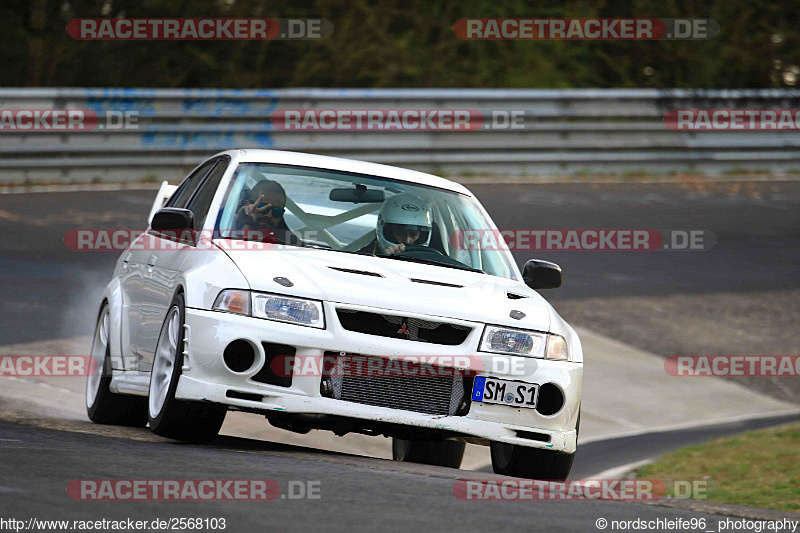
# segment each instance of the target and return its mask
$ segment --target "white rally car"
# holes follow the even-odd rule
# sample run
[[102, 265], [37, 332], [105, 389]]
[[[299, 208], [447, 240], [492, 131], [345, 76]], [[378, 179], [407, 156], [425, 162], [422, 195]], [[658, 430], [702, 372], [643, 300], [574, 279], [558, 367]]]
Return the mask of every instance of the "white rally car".
[[[535, 290], [560, 286], [560, 267], [545, 261], [529, 260], [521, 273], [508, 250], [491, 238], [498, 230], [476, 198], [464, 186], [433, 175], [376, 164], [306, 154], [260, 150], [229, 150], [204, 161], [177, 187], [163, 184], [150, 213], [149, 228], [122, 253], [100, 304], [92, 349], [99, 371], [87, 379], [86, 400], [89, 417], [97, 423], [149, 426], [158, 435], [191, 442], [211, 441], [218, 433], [228, 409], [261, 414], [277, 427], [299, 432], [325, 428], [339, 435], [351, 432], [392, 437], [395, 460], [459, 467], [466, 442], [491, 446], [492, 464], [496, 473], [544, 479], [565, 479], [577, 446], [584, 355], [577, 334]], [[392, 366], [371, 365], [374, 360], [403, 363], [399, 373], [381, 373]], [[356, 359], [370, 360], [367, 373]]]

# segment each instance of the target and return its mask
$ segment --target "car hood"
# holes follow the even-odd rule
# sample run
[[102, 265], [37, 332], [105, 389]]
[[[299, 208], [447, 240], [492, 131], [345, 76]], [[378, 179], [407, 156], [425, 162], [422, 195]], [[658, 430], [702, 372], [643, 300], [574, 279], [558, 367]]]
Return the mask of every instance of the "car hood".
[[[503, 325], [549, 332], [555, 311], [540, 295], [520, 282], [476, 272], [378, 257], [306, 248], [280, 247], [269, 250], [225, 250], [246, 278], [252, 290], [316, 299], [334, 303], [357, 305], [389, 310]], [[278, 282], [275, 278], [284, 278], [292, 283], [290, 287]]]

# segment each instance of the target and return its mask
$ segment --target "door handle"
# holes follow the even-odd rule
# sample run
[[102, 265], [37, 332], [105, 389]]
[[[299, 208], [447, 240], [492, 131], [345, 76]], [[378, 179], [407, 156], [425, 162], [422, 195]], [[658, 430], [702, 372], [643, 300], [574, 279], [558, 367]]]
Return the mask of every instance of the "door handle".
[[147, 265], [147, 272], [148, 274], [152, 274], [156, 263], [158, 258], [154, 255], [151, 255], [148, 260]]

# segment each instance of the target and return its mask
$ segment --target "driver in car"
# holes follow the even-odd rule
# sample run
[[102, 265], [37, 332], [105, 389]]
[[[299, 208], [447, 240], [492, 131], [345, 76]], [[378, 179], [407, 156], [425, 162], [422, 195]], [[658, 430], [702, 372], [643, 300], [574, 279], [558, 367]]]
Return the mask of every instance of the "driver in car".
[[379, 214], [376, 230], [376, 238], [362, 250], [371, 253], [382, 252], [389, 255], [404, 252], [409, 245], [428, 246], [431, 240], [432, 226], [432, 217], [430, 209], [422, 200], [411, 194], [405, 193], [394, 196], [385, 202]]
[[248, 197], [237, 213], [235, 224], [237, 229], [242, 231], [247, 240], [259, 240], [265, 243], [291, 244], [301, 246], [302, 242], [290, 229], [283, 218], [285, 213], [286, 195], [284, 188], [277, 181], [265, 180], [256, 184], [249, 193]]

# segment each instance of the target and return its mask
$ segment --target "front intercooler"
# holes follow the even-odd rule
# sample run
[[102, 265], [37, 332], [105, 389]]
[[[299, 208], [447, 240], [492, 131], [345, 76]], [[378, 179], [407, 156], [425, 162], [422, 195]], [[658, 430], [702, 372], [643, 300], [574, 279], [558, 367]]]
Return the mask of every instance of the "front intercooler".
[[[352, 375], [343, 369], [348, 368], [348, 358], [357, 357], [363, 360], [363, 356], [337, 354], [335, 364], [323, 379], [330, 383], [329, 395], [336, 399], [380, 407], [399, 409], [433, 415], [464, 415], [469, 407], [469, 385], [472, 380], [461, 375], [433, 375], [432, 366], [419, 363], [407, 375], [391, 376], [372, 376]], [[404, 365], [405, 370], [409, 369], [408, 365]], [[328, 351], [327, 356], [334, 355]]]

